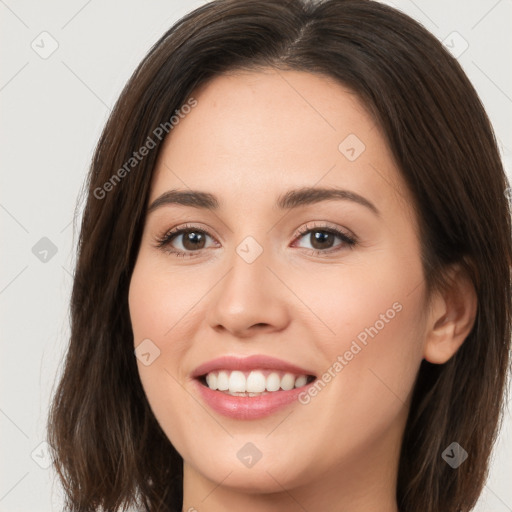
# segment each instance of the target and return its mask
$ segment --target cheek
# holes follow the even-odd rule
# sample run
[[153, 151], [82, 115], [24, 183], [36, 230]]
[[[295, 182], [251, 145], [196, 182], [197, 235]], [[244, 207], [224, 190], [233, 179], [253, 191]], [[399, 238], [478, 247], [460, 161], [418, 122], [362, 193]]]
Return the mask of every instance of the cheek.
[[172, 310], [169, 298], [169, 293], [166, 289], [164, 275], [155, 265], [151, 265], [150, 258], [141, 250], [132, 275], [129, 290], [129, 303], [130, 315], [136, 343], [141, 341], [141, 338], [161, 338], [164, 331], [169, 328], [172, 317]]
[[[413, 294], [405, 279], [381, 279], [378, 286], [368, 284], [369, 293], [356, 285], [366, 281], [362, 275], [359, 280], [345, 280], [347, 288], [343, 294], [331, 295], [338, 298], [336, 304], [324, 300], [325, 310], [335, 335], [324, 335], [317, 339], [317, 347], [324, 359], [323, 372], [318, 378], [326, 384], [318, 386], [317, 395], [302, 396], [302, 402], [305, 406], [304, 414], [322, 431], [328, 432], [333, 441], [329, 446], [331, 450], [324, 454], [325, 459], [334, 465], [340, 453], [352, 453], [371, 445], [377, 446], [384, 433], [400, 419], [405, 420], [407, 405], [422, 357], [422, 309], [424, 305], [420, 286]], [[344, 430], [353, 434], [351, 445], [337, 433]], [[314, 446], [315, 450], [320, 451], [326, 447]], [[294, 436], [291, 427], [287, 435]]]
[[134, 348], [145, 346], [144, 352], [149, 352], [149, 362], [143, 357], [137, 357], [137, 366], [141, 383], [147, 399], [155, 417], [169, 438], [180, 447], [186, 437], [180, 416], [172, 411], [189, 410], [193, 405], [179, 383], [179, 364], [186, 349], [183, 342], [178, 342], [171, 345], [164, 343], [165, 339], [172, 334], [172, 329], [184, 314], [182, 311], [184, 298], [169, 288], [164, 278], [165, 273], [150, 264], [143, 257], [138, 260], [133, 272], [130, 284], [128, 301], [134, 341]]
[[160, 261], [153, 261], [142, 252], [133, 272], [130, 284], [129, 295], [129, 309], [136, 345], [143, 339], [148, 338], [162, 341], [172, 335], [174, 330], [181, 329], [188, 321], [188, 316], [193, 314], [194, 305], [201, 295], [201, 286], [191, 285], [193, 276], [186, 273], [171, 274], [169, 269], [162, 265]]
[[182, 393], [172, 393], [181, 389], [174, 379], [181, 381], [185, 378], [184, 371], [181, 364], [191, 347], [192, 332], [204, 317], [198, 303], [208, 290], [208, 282], [194, 278], [192, 267], [190, 272], [171, 273], [164, 262], [157, 261], [141, 251], [133, 272], [130, 284], [128, 300], [131, 323], [134, 339], [134, 348], [150, 340], [157, 355], [153, 364], [147, 366], [137, 359], [140, 377], [150, 399], [159, 400], [167, 395], [172, 398]]
[[422, 332], [422, 312], [425, 305], [422, 293], [424, 289], [422, 268], [419, 261], [402, 261], [395, 255], [388, 256], [383, 253], [380, 259], [375, 258], [370, 265], [329, 267], [326, 271], [301, 272], [301, 278], [294, 281], [294, 291], [304, 308], [299, 304], [293, 314], [296, 322], [300, 323], [310, 332], [315, 332], [317, 336], [309, 339], [315, 340], [321, 352], [332, 358], [350, 348], [352, 341], [357, 340], [361, 346], [369, 346], [372, 340], [377, 341], [371, 344], [385, 349], [414, 348], [406, 341], [411, 338], [420, 339]]
[[333, 383], [326, 386], [331, 391], [318, 393], [343, 403], [352, 403], [355, 422], [365, 423], [368, 410], [380, 411], [382, 418], [392, 418], [407, 400], [423, 356], [424, 328], [424, 311], [425, 305], [423, 273], [419, 258], [395, 253], [390, 250], [372, 259], [372, 264], [355, 268], [340, 268], [337, 274], [316, 275], [303, 281], [302, 296], [307, 298], [307, 303], [313, 305], [314, 317], [309, 311], [305, 317], [311, 326], [313, 322], [319, 325], [316, 339], [317, 351], [322, 354], [325, 379]]

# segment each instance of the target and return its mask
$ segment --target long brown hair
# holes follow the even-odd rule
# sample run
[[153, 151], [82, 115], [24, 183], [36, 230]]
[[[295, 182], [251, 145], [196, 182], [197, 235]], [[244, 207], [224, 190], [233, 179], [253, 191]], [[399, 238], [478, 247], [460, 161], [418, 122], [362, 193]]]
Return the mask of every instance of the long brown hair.
[[[71, 337], [63, 372], [52, 401], [48, 422], [48, 436], [55, 467], [65, 491], [67, 509], [74, 511], [117, 510], [122, 506], [137, 505], [148, 511], [182, 510], [182, 460], [158, 424], [148, 404], [138, 376], [128, 306], [128, 288], [142, 233], [147, 198], [153, 170], [163, 139], [153, 133], [187, 102], [195, 88], [226, 71], [267, 67], [313, 72], [335, 79], [357, 93], [379, 125], [412, 194], [420, 224], [425, 281], [429, 292], [443, 286], [447, 267], [459, 262], [474, 282], [479, 305], [474, 327], [457, 353], [442, 366], [423, 361], [415, 385], [401, 451], [396, 496], [401, 512], [468, 512], [477, 501], [487, 477], [491, 451], [500, 426], [509, 360], [511, 329], [511, 276], [512, 254], [510, 208], [506, 195], [507, 182], [490, 122], [475, 91], [460, 66], [436, 38], [415, 21], [396, 10], [370, 0], [285, 1], [215, 0], [183, 17], [157, 41], [134, 72], [113, 109], [96, 148], [87, 182], [88, 191], [81, 227], [71, 304]], [[470, 454], [467, 460], [455, 470], [440, 455], [455, 440]], [[134, 152], [148, 143], [150, 136], [155, 147], [133, 165]]]

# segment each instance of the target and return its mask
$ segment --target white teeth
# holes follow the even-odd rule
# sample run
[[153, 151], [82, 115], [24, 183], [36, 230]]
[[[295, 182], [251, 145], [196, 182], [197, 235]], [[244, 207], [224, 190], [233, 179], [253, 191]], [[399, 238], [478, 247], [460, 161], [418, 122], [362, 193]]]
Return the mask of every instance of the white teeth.
[[266, 389], [271, 392], [274, 391], [278, 391], [280, 388], [281, 379], [277, 373], [271, 373], [267, 378], [267, 380]]
[[239, 371], [226, 371], [212, 372], [206, 375], [206, 382], [208, 387], [213, 390], [223, 391], [235, 395], [239, 395], [256, 396], [268, 392], [275, 392], [281, 389], [286, 391], [295, 388], [301, 387], [307, 384], [307, 375], [301, 375], [297, 376], [290, 373], [285, 373], [281, 375], [277, 372], [271, 372], [266, 377], [264, 372], [256, 370], [246, 373]]
[[229, 389], [229, 380], [228, 373], [224, 371], [222, 371], [218, 373], [217, 380], [217, 387], [211, 387], [211, 389], [217, 389], [221, 391], [225, 391]]
[[229, 382], [229, 392], [247, 392], [246, 385], [246, 380], [245, 376], [242, 372], [238, 371], [234, 371], [230, 373]]
[[206, 377], [206, 381], [210, 389], [217, 389], [217, 381], [218, 379], [216, 374], [214, 373], [209, 373]]
[[253, 393], [260, 392], [264, 392], [266, 388], [266, 379], [262, 372], [256, 371], [251, 371], [247, 379], [246, 385], [246, 389], [245, 391]]
[[281, 381], [281, 388], [284, 390], [290, 390], [294, 388], [295, 382], [295, 376], [291, 374], [287, 373], [283, 377]]
[[296, 378], [295, 383], [295, 388], [297, 388], [306, 385], [307, 381], [307, 377], [305, 376], [300, 376]]

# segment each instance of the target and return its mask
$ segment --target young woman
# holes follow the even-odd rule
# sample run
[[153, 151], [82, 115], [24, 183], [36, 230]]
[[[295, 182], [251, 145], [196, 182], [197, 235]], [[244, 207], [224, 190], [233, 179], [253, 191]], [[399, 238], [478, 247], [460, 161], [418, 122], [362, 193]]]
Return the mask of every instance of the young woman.
[[71, 306], [72, 334], [64, 372], [52, 404], [48, 438], [70, 510], [117, 510], [126, 505], [149, 511], [239, 511], [462, 512], [473, 508], [485, 483], [491, 452], [498, 429], [509, 363], [511, 316], [511, 226], [506, 179], [490, 123], [475, 91], [455, 59], [421, 25], [392, 8], [368, 0], [286, 1], [214, 0], [177, 22], [152, 48], [125, 87], [98, 143], [90, 171]]

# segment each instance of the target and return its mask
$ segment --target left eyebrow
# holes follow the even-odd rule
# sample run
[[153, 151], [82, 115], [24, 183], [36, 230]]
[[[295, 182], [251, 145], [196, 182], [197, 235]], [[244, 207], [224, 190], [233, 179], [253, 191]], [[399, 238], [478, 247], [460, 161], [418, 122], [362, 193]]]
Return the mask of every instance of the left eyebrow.
[[[347, 190], [336, 188], [324, 188], [304, 187], [297, 189], [288, 191], [277, 198], [276, 205], [281, 210], [287, 209], [288, 210], [329, 200], [342, 200], [351, 201], [363, 206], [372, 211], [375, 215], [380, 216], [380, 213], [376, 206], [367, 199], [357, 193]], [[211, 193], [195, 190], [169, 190], [164, 193], [154, 200], [148, 208], [147, 212], [149, 213], [164, 205], [175, 204], [216, 211], [220, 209], [220, 203], [217, 197]]]
[[220, 206], [216, 196], [210, 193], [193, 190], [169, 190], [154, 200], [148, 208], [147, 213], [149, 213], [158, 208], [164, 205], [175, 204], [210, 210], [218, 210]]

